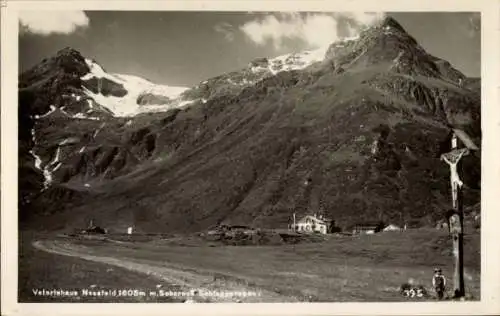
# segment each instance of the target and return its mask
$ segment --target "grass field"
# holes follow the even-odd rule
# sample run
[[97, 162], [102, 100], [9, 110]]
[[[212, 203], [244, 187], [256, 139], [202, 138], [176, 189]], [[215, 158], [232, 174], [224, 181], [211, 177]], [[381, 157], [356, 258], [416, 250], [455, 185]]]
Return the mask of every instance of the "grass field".
[[[107, 240], [69, 239], [41, 239], [47, 249], [63, 252], [74, 257], [55, 255], [33, 250], [24, 255], [34, 257], [23, 264], [21, 297], [26, 300], [30, 287], [44, 285], [80, 287], [95, 284], [112, 287], [152, 288], [160, 280], [183, 289], [198, 288], [215, 290], [236, 291], [247, 290], [261, 293], [259, 297], [242, 299], [243, 301], [282, 302], [305, 301], [338, 302], [356, 301], [365, 302], [409, 300], [399, 294], [399, 286], [411, 279], [431, 292], [431, 280], [434, 267], [441, 267], [448, 278], [450, 287], [453, 270], [450, 240], [446, 232], [433, 229], [420, 229], [403, 232], [391, 232], [353, 237], [328, 236], [325, 241], [290, 245], [254, 246], [231, 246], [215, 245], [197, 237], [185, 238], [143, 238], [139, 241], [119, 241], [108, 235]], [[480, 233], [469, 229], [471, 233], [465, 236], [465, 280], [468, 299], [480, 300]], [[140, 272], [151, 275], [145, 278], [136, 272]], [[411, 300], [428, 300], [433, 298]]]
[[157, 278], [139, 273], [135, 273], [118, 267], [67, 256], [50, 254], [33, 248], [30, 244], [34, 235], [27, 233], [20, 239], [21, 243], [19, 251], [19, 277], [18, 298], [19, 302], [101, 302], [105, 303], [116, 302], [129, 302], [133, 303], [150, 302], [174, 302], [179, 301], [166, 297], [153, 299], [142, 297], [124, 297], [119, 300], [111, 297], [68, 297], [34, 296], [33, 289], [64, 289], [68, 290], [77, 289], [155, 289], [158, 284], [168, 285], [159, 282]]

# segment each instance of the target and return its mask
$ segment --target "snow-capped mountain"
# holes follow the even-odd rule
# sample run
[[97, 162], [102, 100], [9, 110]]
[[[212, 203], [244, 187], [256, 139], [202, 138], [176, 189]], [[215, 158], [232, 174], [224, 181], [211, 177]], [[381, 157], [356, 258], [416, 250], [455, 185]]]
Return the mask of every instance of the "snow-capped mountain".
[[[208, 94], [196, 95], [196, 91], [203, 87], [213, 79], [208, 79], [193, 87], [182, 87], [159, 85], [143, 78], [131, 75], [108, 73], [96, 62], [86, 57], [85, 61], [91, 71], [81, 77], [84, 86], [92, 84], [94, 89], [84, 88], [85, 95], [111, 112], [115, 116], [133, 116], [141, 113], [166, 111], [173, 108], [182, 107], [198, 101], [205, 102], [213, 95]], [[328, 46], [313, 50], [287, 54], [271, 58], [260, 58], [249, 63], [248, 67], [226, 74], [223, 82], [218, 82], [237, 90], [254, 84], [260, 80], [284, 71], [301, 70], [313, 64], [324, 60]], [[103, 91], [103, 84], [116, 85], [114, 93]], [[97, 87], [92, 81], [97, 79]]]
[[282, 71], [298, 70], [303, 69], [317, 62], [324, 60], [328, 46], [312, 50], [307, 50], [302, 52], [286, 54], [272, 58], [263, 58], [252, 61], [249, 65], [250, 71], [257, 73], [265, 72], [274, 75]]
[[25, 92], [36, 91], [38, 101], [31, 110], [32, 117], [37, 119], [55, 115], [61, 115], [69, 118], [98, 120], [108, 116], [129, 117], [146, 112], [166, 111], [175, 107], [181, 107], [192, 102], [191, 100], [185, 100], [180, 96], [188, 87], [168, 86], [154, 83], [140, 77], [131, 75], [111, 73], [106, 72], [102, 66], [95, 61], [84, 57], [77, 51], [69, 47], [58, 51], [55, 56], [45, 59], [39, 64], [21, 75], [19, 88]]
[[[110, 110], [116, 116], [133, 116], [141, 113], [155, 111], [165, 111], [171, 108], [185, 105], [191, 102], [183, 102], [180, 98], [181, 93], [188, 89], [187, 87], [181, 87], [161, 85], [155, 84], [143, 78], [131, 75], [119, 74], [109, 74], [96, 62], [89, 59], [84, 59], [90, 70], [90, 71], [81, 78], [84, 84], [94, 79], [98, 82], [97, 89], [93, 91], [84, 87], [85, 94], [96, 102]], [[103, 92], [103, 85], [104, 79], [121, 87], [125, 92], [115, 94]]]
[[257, 73], [265, 72], [265, 73], [274, 75], [280, 72], [285, 71], [301, 70], [310, 66], [316, 63], [324, 61], [326, 57], [326, 54], [331, 45], [339, 46], [340, 47], [345, 45], [350, 42], [356, 41], [360, 36], [353, 36], [351, 37], [347, 37], [341, 38], [329, 45], [312, 50], [307, 50], [300, 52], [291, 53], [271, 58], [262, 58], [254, 60], [248, 66], [252, 72]]
[[[269, 58], [256, 59], [241, 69], [209, 78], [190, 88], [160, 86], [138, 77], [108, 73], [99, 65], [71, 49], [65, 49], [20, 76], [19, 85], [20, 202], [23, 213], [48, 209], [67, 214], [71, 221], [80, 214], [87, 214], [90, 210], [110, 227], [116, 224], [118, 213], [138, 221], [133, 224], [153, 229], [188, 230], [201, 229], [222, 220], [280, 226], [287, 221], [290, 208], [302, 212], [321, 204], [335, 218], [346, 223], [376, 215], [392, 221], [402, 214], [408, 218], [421, 219], [440, 213], [448, 194], [449, 170], [440, 165], [437, 151], [450, 126], [464, 130], [475, 142], [480, 143], [480, 80], [466, 78], [448, 62], [428, 54], [394, 19], [387, 19], [380, 24], [365, 30], [356, 38], [343, 39], [324, 48]], [[462, 180], [472, 187], [480, 177], [480, 159], [472, 155], [463, 159], [470, 178]], [[68, 209], [64, 201], [87, 193], [93, 198], [82, 198], [80, 207]], [[313, 192], [305, 190], [300, 184], [312, 178]], [[477, 203], [472, 193], [467, 203]], [[135, 115], [152, 110], [159, 113]]]
[[213, 98], [223, 95], [235, 95], [242, 91], [244, 88], [252, 86], [265, 79], [286, 71], [295, 71], [302, 70], [319, 62], [324, 61], [326, 52], [329, 47], [321, 47], [316, 49], [282, 55], [268, 58], [266, 57], [254, 59], [246, 67], [216, 76], [203, 81], [191, 88], [183, 92], [182, 96], [186, 99], [199, 100], [204, 103]]
[[[30, 71], [22, 75], [24, 85], [29, 86], [41, 78], [50, 78], [54, 80], [52, 86], [57, 87], [58, 91], [52, 91], [58, 95], [53, 98], [60, 104], [53, 103], [41, 106], [43, 109], [34, 114], [35, 119], [58, 114], [69, 118], [97, 120], [107, 116], [126, 117], [132, 117], [142, 113], [153, 112], [164, 112], [174, 108], [183, 107], [198, 102], [204, 103], [211, 98], [226, 94], [236, 94], [245, 88], [253, 85], [262, 80], [286, 71], [294, 71], [303, 70], [317, 63], [323, 62], [330, 47], [326, 46], [317, 49], [287, 54], [270, 58], [259, 58], [250, 62], [247, 67], [207, 79], [192, 87], [168, 86], [154, 83], [146, 79], [129, 74], [109, 73], [96, 61], [82, 56], [79, 52], [69, 48], [62, 49], [53, 58], [47, 59]], [[347, 38], [337, 41], [336, 45], [342, 46], [357, 38]]]

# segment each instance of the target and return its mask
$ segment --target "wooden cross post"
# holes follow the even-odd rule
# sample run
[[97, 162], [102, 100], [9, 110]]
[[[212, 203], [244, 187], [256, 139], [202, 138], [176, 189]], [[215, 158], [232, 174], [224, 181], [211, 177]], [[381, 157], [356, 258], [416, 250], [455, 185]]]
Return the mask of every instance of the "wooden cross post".
[[465, 295], [465, 291], [463, 269], [463, 210], [462, 187], [463, 183], [460, 179], [457, 167], [461, 157], [468, 154], [468, 148], [458, 149], [457, 146], [457, 138], [455, 134], [453, 134], [452, 141], [452, 150], [448, 153], [442, 155], [441, 159], [445, 161], [450, 167], [450, 178], [452, 193], [452, 200], [453, 212], [448, 218], [449, 229], [453, 243], [454, 267], [454, 278], [453, 276], [454, 294], [454, 298], [460, 298]]

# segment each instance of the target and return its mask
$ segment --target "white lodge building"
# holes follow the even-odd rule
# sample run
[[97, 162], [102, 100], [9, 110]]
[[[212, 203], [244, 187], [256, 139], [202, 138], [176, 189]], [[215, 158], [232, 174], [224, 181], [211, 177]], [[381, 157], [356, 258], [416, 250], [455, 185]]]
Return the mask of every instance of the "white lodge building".
[[307, 215], [295, 223], [295, 227], [293, 227], [293, 230], [299, 232], [304, 232], [311, 233], [316, 232], [324, 234], [327, 234], [328, 222], [321, 216], [311, 215]]

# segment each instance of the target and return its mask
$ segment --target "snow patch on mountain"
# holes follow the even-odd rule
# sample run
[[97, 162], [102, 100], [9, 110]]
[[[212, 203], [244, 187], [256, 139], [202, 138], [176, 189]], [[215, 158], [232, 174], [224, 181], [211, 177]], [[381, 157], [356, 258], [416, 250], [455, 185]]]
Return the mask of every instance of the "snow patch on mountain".
[[93, 137], [95, 139], [99, 132], [104, 128], [105, 124], [106, 123], [102, 123], [98, 129], [94, 132]]
[[341, 47], [345, 46], [346, 43], [351, 41], [355, 41], [359, 39], [360, 37], [359, 33], [358, 35], [353, 36], [349, 37], [346, 37], [341, 39], [336, 42], [332, 43], [333, 44], [337, 46]]
[[44, 184], [44, 189], [41, 191], [48, 189], [52, 183], [53, 181], [53, 179], [52, 174], [48, 168], [48, 166], [46, 166], [43, 170], [43, 174], [45, 179]]
[[54, 105], [50, 105], [50, 110], [44, 114], [40, 115], [35, 115], [34, 118], [37, 119], [43, 118], [46, 117], [51, 114], [57, 109]]
[[[140, 113], [154, 111], [165, 111], [174, 107], [183, 106], [183, 103], [180, 99], [180, 94], [190, 88], [184, 87], [168, 86], [155, 84], [143, 78], [131, 75], [121, 74], [110, 74], [104, 71], [102, 67], [90, 59], [85, 60], [91, 71], [80, 78], [83, 80], [88, 80], [92, 78], [105, 78], [118, 84], [121, 84], [128, 93], [122, 97], [111, 96], [113, 95], [106, 96], [100, 93], [95, 93], [85, 88], [84, 89], [85, 94], [94, 100], [94, 101], [110, 110], [116, 116], [120, 116], [125, 117], [130, 116], [134, 116]], [[138, 97], [144, 94], [150, 94], [167, 97], [173, 100], [170, 104], [162, 105], [156, 105], [151, 107], [137, 104]], [[91, 101], [88, 100], [90, 109], [92, 108]]]
[[250, 70], [254, 73], [265, 72], [269, 72], [274, 75], [282, 71], [299, 70], [307, 67], [316, 62], [322, 61], [324, 59], [328, 46], [324, 46], [314, 50], [307, 50], [302, 52], [294, 53], [287, 54], [271, 58], [264, 64], [250, 66]]
[[101, 78], [105, 78], [115, 82], [116, 78], [115, 77], [105, 72], [103, 68], [97, 63], [90, 59], [85, 59], [85, 61], [90, 70], [87, 74], [81, 77], [82, 80], [88, 80], [92, 78], [92, 77]]
[[[58, 146], [56, 150], [56, 152], [55, 156], [52, 161], [49, 162], [49, 163], [44, 166], [42, 171], [44, 176], [44, 188], [41, 190], [43, 191], [49, 188], [53, 181], [53, 173], [61, 167], [62, 163], [60, 160], [61, 150], [62, 149]], [[41, 166], [41, 158], [40, 161], [40, 165], [38, 166]]]
[[76, 119], [96, 120], [100, 120], [100, 118], [98, 117], [94, 117], [87, 115], [89, 113], [90, 113], [94, 112], [92, 104], [93, 104], [93, 101], [88, 99], [87, 98], [88, 103], [91, 108], [85, 112], [88, 113], [87, 114], [82, 113], [81, 112], [73, 114], [71, 114], [65, 111], [65, 107], [63, 107], [59, 108], [59, 111], [63, 114], [69, 118]]
[[101, 119], [98, 117], [94, 117], [88, 116], [82, 113], [77, 113], [73, 115], [70, 115], [71, 118], [77, 119], [81, 119], [94, 120], [98, 121]]
[[79, 138], [75, 138], [71, 137], [70, 138], [66, 138], [60, 142], [59, 141], [59, 146], [70, 145], [70, 144], [74, 144], [79, 142]]
[[171, 98], [176, 98], [183, 92], [190, 88], [188, 87], [169, 86], [163, 85], [159, 85], [149, 81], [143, 78], [131, 75], [121, 74], [113, 74], [122, 80], [120, 83], [124, 84], [127, 89], [127, 85], [138, 87], [137, 91], [138, 90], [142, 90], [142, 93], [148, 93], [160, 95], [165, 96]]
[[[270, 72], [273, 76], [282, 71], [301, 70], [317, 62], [323, 61], [330, 45], [326, 45], [312, 50], [306, 50], [301, 52], [291, 53], [267, 59], [267, 62], [261, 62], [256, 65], [255, 64], [250, 66], [250, 71], [254, 73]], [[337, 46], [342, 47], [348, 42], [358, 40], [360, 36], [359, 34], [354, 36], [342, 38], [333, 43]]]
[[50, 164], [48, 165], [51, 166], [52, 166], [56, 164], [60, 161], [60, 157], [61, 149], [58, 145], [56, 152], [56, 154], [54, 158]]
[[35, 161], [35, 168], [41, 171], [42, 171], [41, 164], [42, 166], [42, 161], [40, 157], [41, 156], [36, 155], [36, 154], [33, 149], [28, 152], [34, 157]]
[[81, 96], [80, 95], [72, 94], [71, 96], [75, 98], [78, 103], [81, 99]]
[[33, 127], [31, 130], [32, 140], [35, 145], [36, 145], [35, 130]]
[[[33, 143], [34, 143], [34, 146], [29, 152], [35, 160], [34, 165], [37, 170], [41, 171], [44, 177], [44, 181], [42, 191], [46, 190], [49, 187], [53, 180], [51, 171], [49, 169], [52, 164], [55, 163], [59, 162], [59, 156], [60, 152], [58, 151], [57, 150], [56, 155], [52, 163], [46, 165], [46, 166], [42, 167], [43, 163], [43, 161], [40, 156], [38, 156], [35, 152], [34, 147], [36, 146], [36, 142], [35, 129], [32, 129], [31, 131]], [[59, 151], [59, 146], [58, 149]]]
[[53, 172], [57, 171], [62, 165], [62, 162], [59, 162], [54, 168], [52, 171]]
[[168, 105], [144, 105], [141, 107], [141, 111], [138, 113], [148, 113], [163, 112], [170, 109], [175, 108], [181, 108], [191, 104], [197, 101], [198, 100], [184, 100], [176, 99], [172, 104]]

